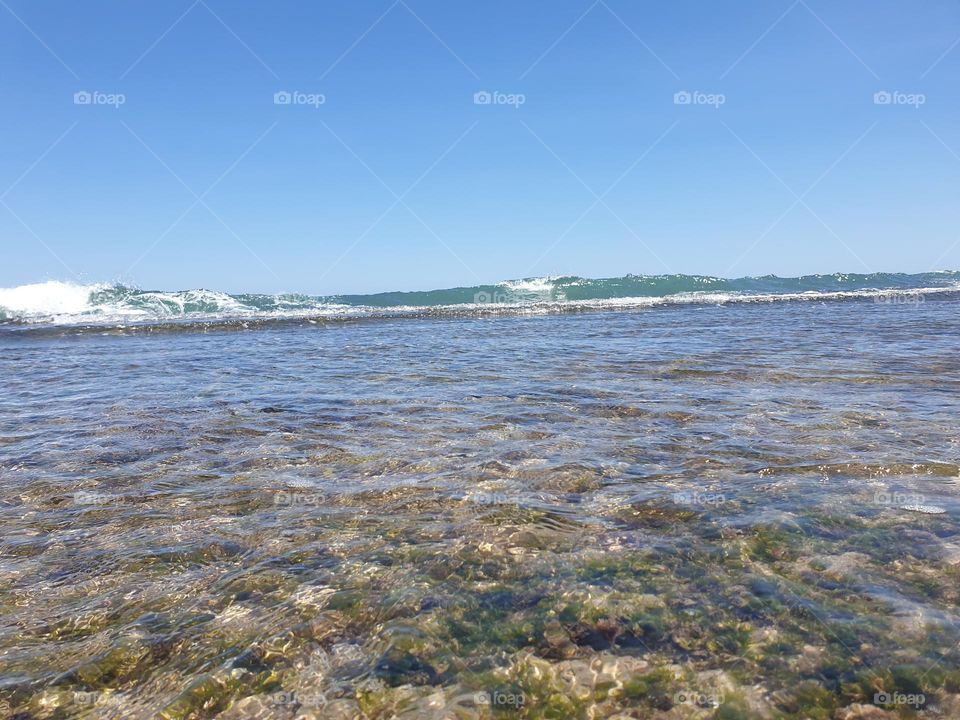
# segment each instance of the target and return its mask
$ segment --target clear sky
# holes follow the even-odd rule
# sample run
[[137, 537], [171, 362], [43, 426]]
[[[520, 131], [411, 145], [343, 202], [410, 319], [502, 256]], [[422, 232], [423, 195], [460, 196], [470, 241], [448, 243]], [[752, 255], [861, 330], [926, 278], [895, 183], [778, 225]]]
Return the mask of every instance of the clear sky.
[[[447, 287], [538, 275], [571, 274], [596, 277], [674, 272], [734, 275], [960, 269], [960, 5], [956, 1], [810, 0], [631, 2], [624, 0], [373, 0], [252, 2], [245, 0], [88, 1], [0, 0], [0, 258], [0, 287], [52, 279], [133, 283], [143, 288], [328, 293]], [[274, 93], [293, 92], [290, 104], [275, 104]]]

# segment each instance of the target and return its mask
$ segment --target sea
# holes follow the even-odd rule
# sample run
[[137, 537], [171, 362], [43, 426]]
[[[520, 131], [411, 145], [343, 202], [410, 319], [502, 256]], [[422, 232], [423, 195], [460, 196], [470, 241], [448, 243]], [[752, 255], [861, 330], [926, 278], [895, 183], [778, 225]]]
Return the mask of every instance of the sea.
[[114, 284], [43, 283], [0, 290], [0, 717], [213, 719], [492, 718], [823, 719], [960, 717], [960, 272], [721, 279], [697, 276], [547, 277], [444, 290], [337, 296], [230, 294], [213, 290], [155, 291]]

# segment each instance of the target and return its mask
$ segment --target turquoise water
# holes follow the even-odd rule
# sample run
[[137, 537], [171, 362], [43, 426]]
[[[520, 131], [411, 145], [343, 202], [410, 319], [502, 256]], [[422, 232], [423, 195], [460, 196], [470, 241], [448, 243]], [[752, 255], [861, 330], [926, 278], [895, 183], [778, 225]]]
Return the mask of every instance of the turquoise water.
[[[871, 277], [739, 281], [677, 303], [581, 306], [573, 313], [535, 302], [494, 314], [472, 306], [432, 315], [421, 309], [354, 321], [341, 307], [373, 307], [373, 299], [339, 299], [336, 314], [318, 316], [319, 299], [301, 316], [286, 307], [256, 323], [242, 317], [277, 310], [280, 299], [216, 298], [177, 294], [62, 286], [58, 304], [27, 310], [28, 290], [11, 296], [21, 307], [0, 329], [0, 714], [25, 718], [612, 718], [851, 718], [873, 704], [897, 717], [960, 718], [960, 434], [960, 293], [949, 290], [955, 275], [936, 275]], [[672, 281], [689, 294], [694, 280], [628, 278], [596, 283], [584, 293], [659, 293]], [[527, 285], [552, 294], [591, 286], [539, 279]], [[122, 314], [139, 304], [153, 314]]]
[[150, 322], [189, 320], [327, 318], [435, 315], [523, 314], [651, 307], [669, 304], [756, 302], [841, 298], [884, 297], [905, 302], [921, 301], [926, 294], [960, 289], [960, 272], [944, 272], [907, 275], [886, 273], [817, 275], [789, 278], [771, 276], [730, 279], [689, 275], [641, 276], [601, 279], [570, 277], [533, 278], [488, 285], [417, 292], [394, 292], [366, 295], [339, 295], [335, 296], [232, 294], [211, 290], [155, 291], [108, 284], [80, 285], [53, 282], [0, 290], [0, 321], [27, 323], [43, 322], [60, 324]]

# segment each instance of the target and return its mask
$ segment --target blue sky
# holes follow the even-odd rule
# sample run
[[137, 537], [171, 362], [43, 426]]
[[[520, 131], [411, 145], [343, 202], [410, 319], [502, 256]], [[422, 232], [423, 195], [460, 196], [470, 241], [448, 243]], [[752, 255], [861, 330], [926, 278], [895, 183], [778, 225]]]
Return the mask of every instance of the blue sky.
[[[253, 3], [240, 0], [172, 0], [152, 3], [3, 0], [0, 4], [0, 133], [0, 287], [47, 280], [122, 281], [146, 288], [327, 293], [436, 288], [547, 274], [593, 276], [673, 272], [733, 275], [960, 269], [960, 97], [960, 6], [953, 0], [918, 3], [856, 0], [840, 4], [817, 0], [639, 3], [622, 0], [540, 0], [470, 3], [430, 0]], [[275, 92], [301, 93], [292, 104], [274, 104]], [[489, 104], [476, 104], [475, 92], [501, 93]], [[97, 93], [89, 104], [76, 104], [75, 92]], [[677, 104], [674, 96], [685, 91], [694, 101]]]

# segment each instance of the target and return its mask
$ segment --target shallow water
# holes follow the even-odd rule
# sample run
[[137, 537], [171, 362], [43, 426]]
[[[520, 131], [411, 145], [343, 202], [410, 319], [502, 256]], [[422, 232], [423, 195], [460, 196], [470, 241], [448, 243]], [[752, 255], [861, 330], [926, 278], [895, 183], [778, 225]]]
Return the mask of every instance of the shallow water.
[[916, 304], [863, 300], [686, 306], [526, 317], [416, 318], [141, 330], [0, 328], [0, 712], [25, 718], [458, 717], [831, 717], [856, 703], [884, 705], [895, 716], [960, 717], [960, 525], [960, 296], [943, 292]]

